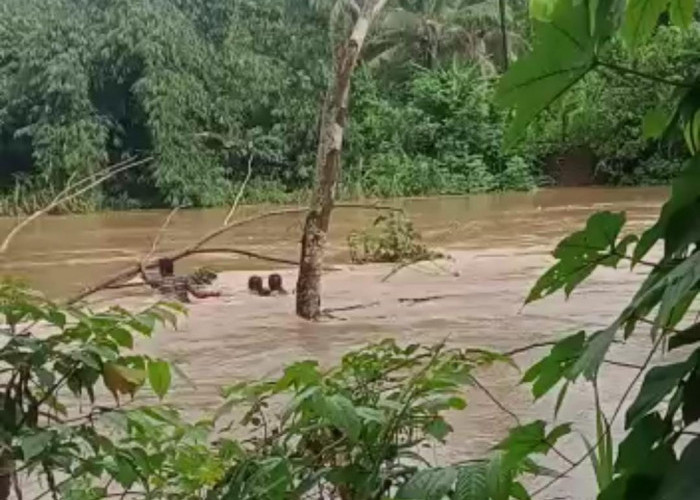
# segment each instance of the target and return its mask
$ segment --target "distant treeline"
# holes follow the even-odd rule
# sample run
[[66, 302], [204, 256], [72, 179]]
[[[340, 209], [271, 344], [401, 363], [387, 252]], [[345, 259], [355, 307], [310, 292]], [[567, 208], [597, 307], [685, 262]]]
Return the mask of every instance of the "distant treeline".
[[[92, 195], [68, 207], [77, 210], [185, 205], [210, 207], [231, 201], [251, 164], [254, 172], [247, 193], [247, 201], [284, 201], [303, 195], [312, 178], [320, 108], [330, 72], [334, 12], [331, 0], [4, 0], [0, 6], [0, 179], [0, 212], [27, 209], [50, 198], [68, 182], [128, 157], [155, 157], [150, 166], [117, 176]], [[505, 30], [510, 62], [529, 48], [527, 5], [511, 1], [503, 18], [495, 0], [442, 1], [398, 0], [391, 3], [372, 34], [354, 83], [341, 189], [342, 196], [403, 196], [530, 188], [555, 181], [546, 167], [548, 158], [582, 147], [591, 151], [597, 181], [619, 184], [665, 183], [682, 161], [682, 147], [639, 138], [644, 115], [667, 87], [642, 85], [632, 76], [621, 85], [608, 85], [606, 80], [621, 77], [597, 73], [583, 82], [538, 123], [530, 137], [515, 149], [503, 150], [503, 132], [507, 116], [492, 104], [494, 86], [507, 61], [502, 41]], [[631, 54], [618, 44], [609, 56], [634, 70], [681, 79], [699, 57], [700, 29], [697, 23], [687, 34], [660, 24], [651, 46]]]

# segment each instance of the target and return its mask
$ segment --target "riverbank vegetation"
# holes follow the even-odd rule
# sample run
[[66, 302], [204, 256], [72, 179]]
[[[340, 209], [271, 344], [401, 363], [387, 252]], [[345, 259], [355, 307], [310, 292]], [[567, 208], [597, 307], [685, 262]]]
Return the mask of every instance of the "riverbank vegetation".
[[[249, 161], [253, 172], [246, 193], [247, 201], [306, 201], [311, 186], [321, 105], [330, 77], [331, 2], [268, 0], [137, 1], [7, 0], [0, 7], [0, 207], [4, 213], [30, 210], [63, 189], [73, 176], [79, 177], [130, 157], [155, 157], [151, 165], [118, 176], [64, 210], [176, 206], [210, 206], [231, 203], [246, 176]], [[639, 134], [650, 102], [671, 92], [662, 82], [640, 84], [639, 79], [621, 79], [612, 71], [595, 73], [539, 118], [519, 148], [504, 153], [501, 146], [508, 115], [494, 104], [495, 85], [505, 66], [501, 20], [496, 0], [431, 2], [404, 0], [390, 4], [372, 30], [353, 83], [340, 197], [381, 197], [460, 193], [529, 188], [561, 182], [556, 159], [572, 157], [583, 174], [577, 182], [603, 182], [615, 184], [668, 183], [686, 156], [678, 140], [662, 142]], [[669, 79], [687, 79], [700, 42], [700, 31], [694, 21], [686, 31], [664, 22], [643, 49], [630, 49], [619, 43], [610, 46], [610, 62]], [[532, 44], [532, 22], [524, 2], [511, 2], [504, 12], [509, 61], [517, 60]]]

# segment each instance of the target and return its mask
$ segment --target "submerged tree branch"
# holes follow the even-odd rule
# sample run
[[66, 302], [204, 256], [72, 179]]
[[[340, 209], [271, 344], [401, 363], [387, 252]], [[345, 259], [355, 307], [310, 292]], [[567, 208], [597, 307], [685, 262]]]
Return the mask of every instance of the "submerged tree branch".
[[233, 204], [230, 209], [223, 223], [224, 226], [228, 225], [231, 219], [235, 213], [249, 181], [251, 177], [252, 173], [252, 164], [254, 157], [254, 153], [251, 153], [249, 159], [247, 166], [247, 174], [238, 192]]
[[109, 167], [99, 174], [97, 178], [90, 176], [83, 179], [76, 184], [70, 185], [60, 193], [51, 203], [20, 221], [7, 235], [0, 246], [0, 254], [6, 253], [12, 240], [21, 230], [34, 221], [60, 205], [72, 200], [91, 190], [111, 178], [120, 173], [144, 164], [149, 162], [154, 158], [149, 157], [139, 160], [129, 160], [113, 166]]

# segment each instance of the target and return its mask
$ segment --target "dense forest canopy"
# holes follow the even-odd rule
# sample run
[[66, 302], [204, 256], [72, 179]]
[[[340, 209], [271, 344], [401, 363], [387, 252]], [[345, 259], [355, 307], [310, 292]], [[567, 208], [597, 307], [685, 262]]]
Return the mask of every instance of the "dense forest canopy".
[[[320, 110], [330, 71], [333, 8], [321, 0], [5, 0], [0, 7], [0, 187], [5, 195], [55, 193], [70, 180], [131, 156], [154, 156], [151, 166], [118, 176], [86, 202], [85, 208], [183, 205], [210, 206], [230, 201], [252, 160], [253, 174], [248, 200], [286, 200], [310, 186]], [[593, 153], [598, 181], [622, 184], [667, 182], [684, 159], [680, 141], [660, 142], [640, 136], [644, 114], [669, 90], [663, 84], [639, 87], [633, 77], [612, 87], [617, 75], [593, 74], [538, 121], [529, 138], [515, 150], [502, 149], [506, 113], [493, 104], [494, 80], [506, 65], [502, 40], [506, 39], [510, 61], [530, 46], [530, 23], [524, 2], [508, 2], [502, 27], [496, 0], [392, 1], [373, 30], [354, 84], [341, 194], [348, 196], [393, 196], [459, 193], [505, 189], [525, 189], [554, 181], [546, 167], [549, 156], [584, 147]], [[662, 21], [649, 45], [632, 52], [619, 45], [610, 49], [613, 60], [647, 73], [679, 79], [699, 56], [700, 30], [697, 23], [684, 33]]]

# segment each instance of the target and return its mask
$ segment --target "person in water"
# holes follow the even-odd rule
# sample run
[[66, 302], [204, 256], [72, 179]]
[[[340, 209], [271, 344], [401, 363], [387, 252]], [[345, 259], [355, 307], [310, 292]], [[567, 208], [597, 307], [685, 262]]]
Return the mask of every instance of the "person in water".
[[263, 286], [263, 281], [261, 277], [257, 275], [251, 275], [248, 281], [248, 288], [250, 293], [262, 296], [269, 296], [271, 291]]
[[274, 273], [269, 275], [268, 279], [268, 283], [269, 289], [271, 294], [278, 295], [287, 295], [287, 291], [283, 288], [283, 281], [281, 275], [276, 273]]
[[158, 260], [159, 278], [149, 283], [165, 296], [173, 298], [185, 303], [190, 303], [190, 295], [200, 299], [220, 296], [220, 292], [200, 289], [200, 286], [204, 284], [208, 285], [212, 283], [216, 277], [215, 273], [208, 271], [204, 274], [200, 273], [195, 273], [190, 276], [176, 276], [174, 273], [174, 263], [172, 259], [162, 258]]

